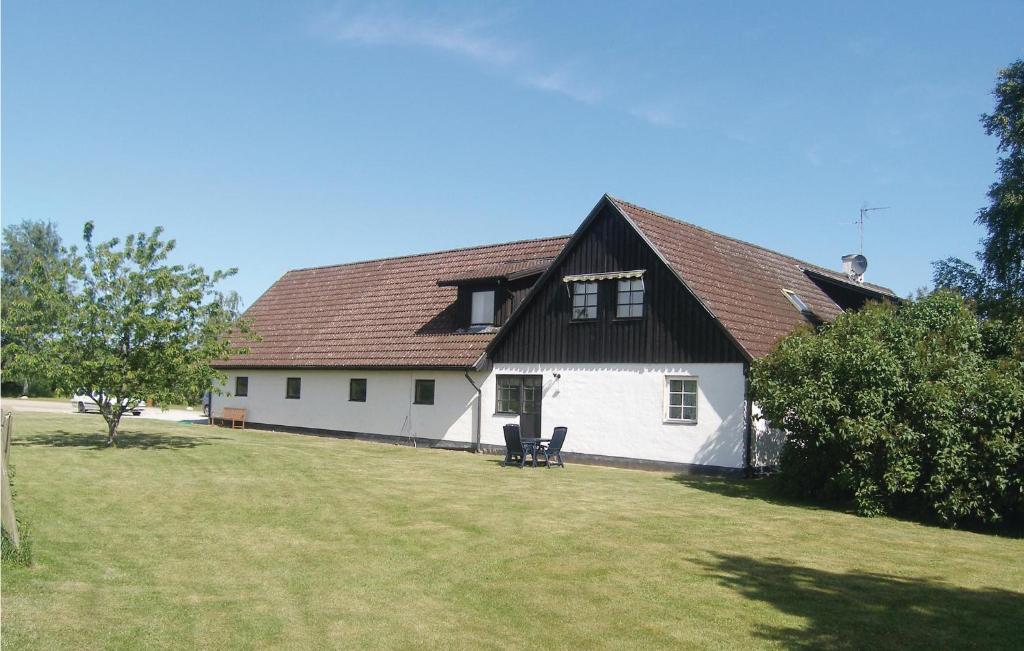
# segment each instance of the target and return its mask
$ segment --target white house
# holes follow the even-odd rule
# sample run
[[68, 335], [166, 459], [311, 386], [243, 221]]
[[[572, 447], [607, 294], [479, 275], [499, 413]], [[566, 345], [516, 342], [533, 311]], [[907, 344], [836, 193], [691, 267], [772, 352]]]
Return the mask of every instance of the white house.
[[548, 435], [554, 426], [568, 426], [565, 459], [596, 463], [713, 472], [738, 472], [773, 463], [779, 437], [757, 423], [747, 392], [748, 365], [794, 328], [824, 322], [869, 300], [892, 300], [891, 290], [864, 282], [851, 270], [835, 272], [688, 224], [604, 195], [572, 237], [555, 237], [287, 272], [245, 314], [261, 338], [246, 355], [236, 355], [215, 364], [229, 376], [222, 396], [215, 396], [213, 409], [244, 407], [251, 426], [462, 449], [500, 451], [504, 445], [502, 425], [517, 421], [525, 434]]

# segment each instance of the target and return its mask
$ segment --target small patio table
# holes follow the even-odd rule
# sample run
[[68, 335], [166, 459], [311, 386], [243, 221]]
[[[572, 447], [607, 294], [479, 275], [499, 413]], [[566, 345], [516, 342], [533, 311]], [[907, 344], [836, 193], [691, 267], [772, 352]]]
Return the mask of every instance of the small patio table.
[[531, 454], [533, 463], [532, 464], [535, 468], [537, 465], [537, 448], [543, 444], [551, 441], [551, 438], [539, 438], [523, 437], [521, 440], [525, 448], [528, 447]]

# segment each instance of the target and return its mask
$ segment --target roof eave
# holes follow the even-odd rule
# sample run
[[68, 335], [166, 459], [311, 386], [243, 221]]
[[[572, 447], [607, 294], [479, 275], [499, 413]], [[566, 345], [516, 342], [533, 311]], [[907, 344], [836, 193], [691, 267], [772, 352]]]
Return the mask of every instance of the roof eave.
[[477, 277], [466, 277], [442, 279], [438, 280], [436, 284], [443, 287], [467, 285], [495, 281], [512, 281], [541, 275], [547, 268], [546, 266], [506, 273], [481, 276]]
[[902, 300], [896, 294], [887, 288], [883, 288], [885, 291], [851, 281], [846, 281], [831, 275], [806, 266], [799, 266], [800, 270], [809, 276], [829, 282], [841, 287], [860, 292], [868, 295], [898, 301]]
[[292, 369], [303, 370], [387, 371], [405, 370], [410, 371], [454, 371], [475, 370], [479, 361], [468, 363], [447, 365], [441, 364], [421, 364], [377, 365], [355, 364], [351, 365], [337, 364], [247, 364], [224, 362], [215, 362], [210, 365], [213, 369], [222, 370], [288, 370]]

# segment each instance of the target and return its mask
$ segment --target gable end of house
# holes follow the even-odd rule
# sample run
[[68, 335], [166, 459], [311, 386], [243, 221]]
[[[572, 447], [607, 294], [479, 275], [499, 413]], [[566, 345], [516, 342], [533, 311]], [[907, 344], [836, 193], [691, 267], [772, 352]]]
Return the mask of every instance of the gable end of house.
[[[732, 363], [748, 361], [744, 352], [629, 219], [605, 195], [596, 206], [493, 341], [486, 354], [496, 363]], [[591, 304], [586, 314], [574, 314], [574, 295], [579, 290], [593, 293], [582, 300]], [[631, 279], [630, 297], [621, 291]]]

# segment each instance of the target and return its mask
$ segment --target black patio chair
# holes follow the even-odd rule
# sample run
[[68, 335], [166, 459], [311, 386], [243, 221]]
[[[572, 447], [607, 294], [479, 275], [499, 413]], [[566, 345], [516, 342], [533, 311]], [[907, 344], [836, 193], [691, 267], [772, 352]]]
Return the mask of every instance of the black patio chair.
[[519, 424], [506, 424], [503, 429], [506, 445], [506, 454], [505, 458], [501, 463], [502, 467], [511, 464], [516, 464], [520, 467], [524, 466], [526, 461], [527, 451], [521, 439], [520, 428]]
[[537, 448], [537, 452], [544, 456], [545, 467], [551, 467], [551, 460], [553, 456], [556, 459], [558, 467], [565, 467], [560, 454], [567, 432], [567, 427], [560, 426], [555, 428], [550, 442], [545, 446], [541, 446]]

